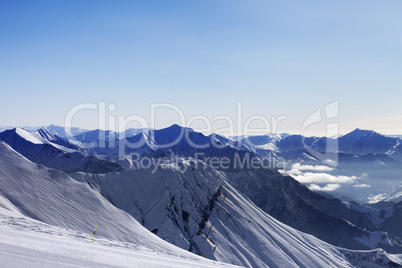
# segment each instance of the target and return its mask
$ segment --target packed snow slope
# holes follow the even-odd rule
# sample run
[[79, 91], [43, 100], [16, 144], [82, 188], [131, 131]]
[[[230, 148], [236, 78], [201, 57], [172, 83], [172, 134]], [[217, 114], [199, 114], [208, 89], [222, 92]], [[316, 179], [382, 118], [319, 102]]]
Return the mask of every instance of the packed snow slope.
[[209, 267], [233, 267], [230, 265], [212, 261], [195, 255], [189, 256], [184, 256], [182, 251], [173, 252], [153, 250], [152, 245], [149, 247], [138, 246], [137, 244], [120, 242], [119, 241], [107, 239], [97, 234], [96, 239], [91, 243], [92, 237], [90, 233], [83, 233], [46, 224], [26, 217], [17, 211], [10, 210], [0, 207], [0, 231], [1, 235], [0, 246], [0, 259], [2, 268], [37, 267], [43, 268], [52, 267], [132, 267]]

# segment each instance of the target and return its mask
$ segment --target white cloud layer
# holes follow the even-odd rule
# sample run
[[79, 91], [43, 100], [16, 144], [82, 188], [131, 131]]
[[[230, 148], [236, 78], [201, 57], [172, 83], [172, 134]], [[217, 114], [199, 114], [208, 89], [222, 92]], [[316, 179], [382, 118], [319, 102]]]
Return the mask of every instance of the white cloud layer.
[[309, 172], [299, 175], [293, 176], [296, 180], [302, 183], [351, 183], [355, 180], [358, 178], [355, 176], [345, 176], [341, 175], [337, 176], [325, 173], [316, 173]]
[[341, 187], [341, 185], [339, 184], [328, 184], [322, 187], [316, 184], [310, 184], [310, 186], [308, 188], [313, 191], [329, 191], [327, 192], [333, 191]]
[[295, 164], [294, 163], [289, 171], [287, 171], [287, 174], [292, 175], [298, 175], [302, 174], [303, 171], [319, 171], [323, 172], [327, 171], [331, 171], [334, 169], [332, 168], [327, 166], [319, 165], [315, 166], [311, 165], [302, 165], [298, 163]]
[[302, 183], [351, 183], [359, 177], [354, 176], [332, 175], [324, 172], [332, 171], [334, 169], [331, 167], [320, 165], [315, 166], [309, 165], [302, 165], [298, 163], [292, 165], [291, 169], [287, 171], [282, 172], [291, 176], [298, 181]]
[[[292, 165], [291, 169], [282, 171], [283, 174], [292, 176], [296, 180], [304, 184], [310, 184], [309, 187], [310, 190], [324, 191], [333, 191], [341, 187], [341, 184], [349, 183], [347, 184], [355, 183], [359, 179], [363, 179], [367, 177], [367, 174], [363, 173], [360, 177], [356, 176], [336, 175], [329, 174], [329, 172], [333, 170], [333, 168], [328, 166], [320, 165], [315, 166], [311, 165], [302, 165], [298, 163]], [[359, 188], [368, 188], [372, 186], [363, 183], [354, 185], [354, 187]], [[323, 184], [327, 184], [323, 186]]]
[[359, 188], [370, 188], [371, 186], [372, 185], [364, 184], [356, 184], [358, 185], [354, 185], [354, 187]]

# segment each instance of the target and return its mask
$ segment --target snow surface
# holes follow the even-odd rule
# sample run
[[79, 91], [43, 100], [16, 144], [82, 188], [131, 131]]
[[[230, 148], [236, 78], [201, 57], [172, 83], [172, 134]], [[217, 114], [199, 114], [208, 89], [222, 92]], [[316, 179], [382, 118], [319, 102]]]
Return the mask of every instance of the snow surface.
[[46, 140], [40, 137], [35, 135], [35, 134], [19, 128], [16, 128], [16, 133], [23, 138], [28, 141], [35, 144], [43, 144], [47, 143]]
[[[393, 208], [391, 207], [383, 209], [378, 209], [370, 207], [353, 202], [348, 202], [344, 201], [343, 203], [347, 205], [350, 208], [354, 209], [363, 213], [367, 215], [370, 219], [373, 222], [377, 225], [381, 225], [386, 219], [391, 217], [393, 214]], [[380, 214], [384, 213], [383, 214], [383, 215]]]
[[0, 246], [0, 253], [1, 267], [5, 268], [34, 267], [145, 267], [234, 267], [230, 265], [212, 261], [195, 255], [191, 256], [184, 256], [180, 250], [176, 252], [160, 251], [130, 243], [126, 243], [108, 239], [97, 235], [93, 243], [91, 234], [53, 226], [30, 219], [18, 213], [0, 208], [0, 231], [1, 235]]
[[390, 244], [392, 242], [388, 240], [387, 234], [386, 232], [378, 231], [374, 231], [376, 232], [372, 232], [366, 237], [359, 237], [355, 238], [356, 240], [364, 245], [369, 246], [367, 247], [373, 248], [380, 243], [386, 244]]
[[398, 202], [402, 200], [402, 185], [400, 185], [400, 186], [392, 191], [392, 192], [380, 194], [375, 195], [368, 198], [369, 199], [369, 203], [376, 203], [382, 201], [392, 201], [397, 203]]

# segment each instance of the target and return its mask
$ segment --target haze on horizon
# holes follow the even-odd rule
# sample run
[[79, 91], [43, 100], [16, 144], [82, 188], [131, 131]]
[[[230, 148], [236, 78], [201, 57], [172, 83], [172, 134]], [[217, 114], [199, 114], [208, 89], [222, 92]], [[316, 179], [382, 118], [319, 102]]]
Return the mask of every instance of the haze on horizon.
[[[238, 100], [242, 102], [242, 117], [246, 119], [255, 115], [261, 115], [269, 119], [285, 115], [287, 120], [281, 121], [276, 132], [300, 133], [302, 124], [312, 113], [335, 101], [339, 101], [339, 132], [344, 134], [356, 128], [371, 129], [383, 134], [402, 134], [402, 74], [401, 1], [339, 1], [331, 3], [319, 1], [299, 2], [217, 1], [121, 1], [117, 2], [99, 1], [0, 1], [0, 100], [1, 126], [22, 126], [63, 125], [65, 117], [70, 109], [80, 103], [97, 103], [104, 101], [117, 107], [113, 112], [106, 111], [111, 117], [137, 115], [150, 119], [150, 105], [156, 103], [170, 103], [180, 108], [187, 119], [200, 114], [212, 121], [214, 116], [227, 115], [236, 121]], [[74, 125], [82, 128], [97, 129], [97, 111], [85, 111], [74, 117]], [[162, 128], [178, 122], [177, 113], [160, 110], [158, 114], [156, 128]], [[309, 135], [322, 135], [325, 124], [310, 127]], [[203, 122], [194, 122], [193, 128], [205, 128]], [[227, 126], [216, 123], [214, 129]]]

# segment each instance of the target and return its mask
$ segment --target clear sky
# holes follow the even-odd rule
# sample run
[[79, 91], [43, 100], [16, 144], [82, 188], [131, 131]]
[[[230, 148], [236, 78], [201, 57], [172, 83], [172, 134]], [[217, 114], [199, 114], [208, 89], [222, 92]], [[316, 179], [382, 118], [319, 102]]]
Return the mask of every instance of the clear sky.
[[[237, 102], [242, 101], [243, 119], [258, 114], [271, 120], [272, 116], [286, 115], [287, 119], [280, 122], [276, 131], [298, 133], [305, 119], [313, 112], [334, 101], [339, 101], [339, 123], [341, 134], [359, 127], [373, 130], [388, 134], [402, 134], [402, 1], [237, 1], [231, 0], [191, 1], [35, 1], [1, 0], [0, 6], [0, 125], [7, 126], [63, 124], [65, 116], [71, 108], [80, 103], [97, 103], [101, 101], [115, 104], [116, 109], [108, 115], [139, 115], [149, 120], [151, 103], [170, 103], [180, 108], [187, 119], [195, 115], [203, 115], [210, 119], [219, 115], [229, 115], [235, 122]], [[97, 128], [97, 113], [89, 110], [78, 113], [74, 118], [74, 125], [90, 129]], [[167, 109], [158, 109], [156, 127], [162, 127], [178, 121], [178, 115]], [[312, 133], [321, 128], [312, 126]], [[216, 122], [214, 129], [221, 126]]]

